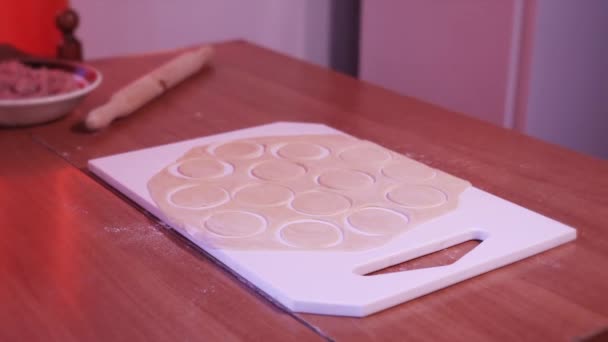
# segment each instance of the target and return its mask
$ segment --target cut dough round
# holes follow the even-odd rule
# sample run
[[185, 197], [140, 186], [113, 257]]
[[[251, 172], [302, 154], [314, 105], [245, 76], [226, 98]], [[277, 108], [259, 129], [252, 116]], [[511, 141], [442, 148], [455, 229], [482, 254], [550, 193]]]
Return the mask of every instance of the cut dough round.
[[357, 230], [366, 234], [375, 235], [389, 235], [397, 233], [404, 230], [409, 222], [409, 220], [407, 216], [394, 210], [377, 207], [367, 207], [354, 212], [347, 217], [347, 220], [350, 225]]
[[270, 161], [265, 161], [253, 167], [251, 173], [259, 179], [271, 181], [279, 181], [293, 179], [301, 176], [306, 173], [306, 169], [302, 166], [298, 164], [282, 160], [268, 160]]
[[215, 207], [229, 200], [228, 192], [219, 186], [202, 184], [202, 185], [187, 186], [179, 188], [170, 193], [168, 197], [169, 202], [174, 206], [189, 209], [199, 209]]
[[238, 201], [246, 205], [255, 206], [274, 206], [284, 204], [293, 198], [293, 191], [284, 186], [273, 184], [255, 184], [246, 186], [240, 189], [235, 193], [234, 198]]
[[327, 222], [316, 220], [302, 220], [289, 223], [281, 228], [279, 231], [280, 240], [285, 243], [293, 247], [313, 249], [318, 248], [326, 248], [334, 246], [338, 244], [342, 241], [342, 233], [339, 228]]
[[394, 189], [387, 194], [388, 199], [395, 203], [405, 207], [421, 209], [439, 206], [447, 202], [447, 195], [439, 189], [430, 186], [422, 185], [405, 184]]
[[363, 163], [378, 162], [382, 162], [391, 159], [391, 155], [386, 151], [379, 147], [372, 145], [362, 145], [347, 149], [340, 153], [339, 157], [343, 160], [349, 162]]
[[329, 155], [329, 152], [327, 148], [315, 144], [309, 143], [296, 142], [294, 143], [288, 143], [284, 145], [278, 149], [277, 154], [282, 157], [287, 159], [304, 160], [316, 160], [321, 159]]
[[436, 176], [436, 170], [421, 163], [409, 160], [399, 159], [401, 160], [396, 160], [383, 168], [382, 169], [382, 173], [386, 176], [399, 181], [419, 181], [431, 179]]
[[230, 173], [231, 168], [229, 164], [220, 161], [201, 158], [189, 159], [182, 162], [177, 168], [179, 174], [186, 177], [198, 179], [204, 179], [215, 178], [223, 176], [226, 174]]
[[363, 172], [354, 170], [342, 169], [335, 169], [323, 172], [319, 177], [318, 182], [322, 185], [334, 189], [343, 190], [358, 189], [372, 185], [375, 181], [373, 177]]
[[297, 195], [295, 199], [292, 201], [291, 206], [297, 211], [305, 214], [314, 215], [332, 215], [340, 213], [350, 208], [351, 204], [350, 200], [343, 196], [335, 193], [316, 191], [312, 191], [310, 192], [304, 193]]
[[264, 148], [260, 145], [255, 143], [247, 142], [232, 142], [224, 144], [215, 147], [212, 151], [212, 153], [221, 158], [230, 159], [230, 158], [241, 159], [247, 159], [256, 158], [262, 155]]
[[215, 234], [225, 237], [239, 238], [252, 236], [262, 232], [267, 228], [267, 222], [261, 215], [243, 211], [226, 211], [213, 214], [204, 222], [205, 228]]

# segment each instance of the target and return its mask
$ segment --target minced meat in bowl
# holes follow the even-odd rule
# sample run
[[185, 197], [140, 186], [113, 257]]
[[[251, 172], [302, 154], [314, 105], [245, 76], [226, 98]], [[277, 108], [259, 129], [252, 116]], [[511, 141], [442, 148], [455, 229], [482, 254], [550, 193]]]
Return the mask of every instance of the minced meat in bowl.
[[0, 126], [17, 126], [28, 125], [46, 122], [56, 119], [72, 111], [84, 97], [101, 83], [102, 77], [101, 73], [95, 69], [85, 64], [53, 59], [21, 58], [0, 61]]
[[16, 99], [40, 97], [68, 93], [82, 88], [86, 85], [86, 81], [80, 80], [73, 74], [60, 69], [51, 69], [43, 66], [38, 68], [33, 68], [17, 60], [9, 60], [0, 63], [0, 99]]

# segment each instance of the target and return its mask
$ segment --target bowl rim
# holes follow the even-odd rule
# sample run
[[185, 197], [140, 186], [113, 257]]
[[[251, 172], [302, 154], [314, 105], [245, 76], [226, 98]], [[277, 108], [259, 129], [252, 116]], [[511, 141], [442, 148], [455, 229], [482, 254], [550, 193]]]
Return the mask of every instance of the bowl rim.
[[42, 58], [16, 58], [22, 62], [30, 62], [45, 63], [55, 65], [65, 65], [77, 67], [91, 72], [95, 74], [95, 80], [92, 82], [87, 82], [86, 86], [75, 91], [66, 93], [47, 96], [29, 98], [13, 99], [0, 99], [0, 107], [7, 107], [26, 106], [47, 104], [75, 98], [85, 95], [97, 88], [102, 81], [103, 77], [102, 73], [97, 69], [86, 64], [69, 61], [44, 59]]

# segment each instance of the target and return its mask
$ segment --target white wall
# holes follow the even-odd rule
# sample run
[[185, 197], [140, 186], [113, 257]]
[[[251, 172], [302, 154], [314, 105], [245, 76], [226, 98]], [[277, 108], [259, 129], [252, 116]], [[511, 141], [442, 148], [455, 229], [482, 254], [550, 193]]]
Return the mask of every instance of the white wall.
[[461, 0], [451, 1], [429, 0], [364, 0], [363, 8], [360, 74], [362, 78], [399, 92], [489, 121], [581, 152], [608, 159], [608, 0]]
[[264, 46], [322, 65], [329, 65], [330, 0], [172, 0], [71, 0], [71, 4], [81, 15], [81, 26], [77, 32], [78, 37], [84, 42], [85, 58], [89, 59], [116, 55], [138, 53], [168, 49], [200, 43], [232, 39], [246, 39]]
[[608, 1], [604, 0], [538, 0], [537, 4], [529, 87], [525, 132], [543, 139], [604, 158], [608, 158], [608, 22]]
[[507, 96], [510, 79], [513, 22], [516, 0], [465, 0], [447, 1], [425, 0], [364, 0], [361, 28], [360, 78], [378, 84], [403, 94], [411, 96], [500, 125], [507, 123], [506, 103], [511, 100]]

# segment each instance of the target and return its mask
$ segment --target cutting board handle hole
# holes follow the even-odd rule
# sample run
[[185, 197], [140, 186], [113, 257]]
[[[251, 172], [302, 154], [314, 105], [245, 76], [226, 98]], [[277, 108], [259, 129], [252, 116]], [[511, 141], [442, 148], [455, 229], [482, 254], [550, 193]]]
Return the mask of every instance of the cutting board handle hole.
[[451, 265], [463, 257], [474, 249], [488, 237], [486, 232], [476, 230], [454, 237], [438, 242], [434, 242], [426, 246], [406, 251], [376, 260], [360, 266], [355, 269], [355, 273], [365, 276], [375, 276], [390, 273], [410, 271], [420, 269]]

